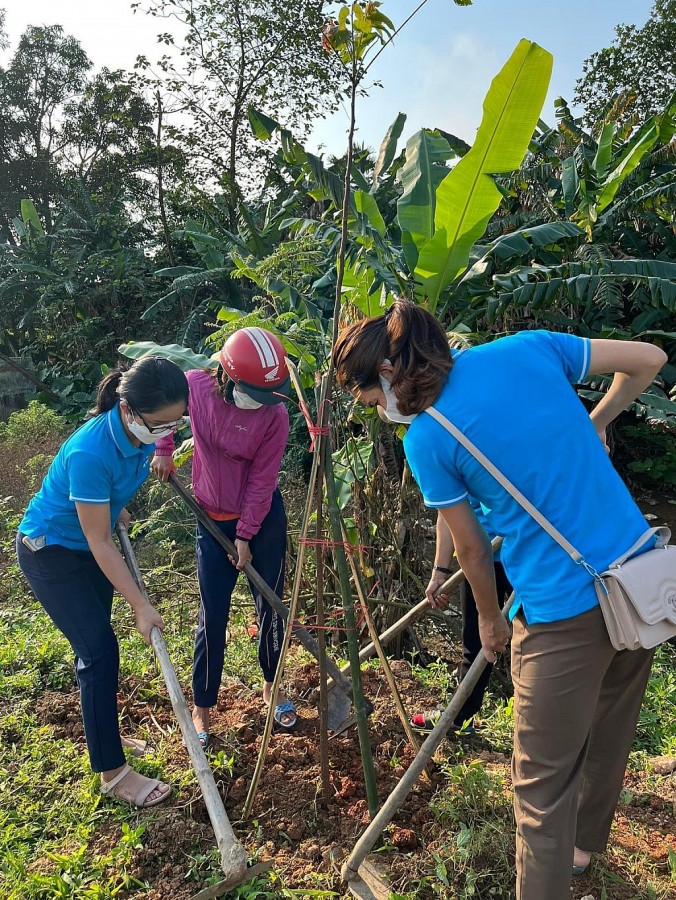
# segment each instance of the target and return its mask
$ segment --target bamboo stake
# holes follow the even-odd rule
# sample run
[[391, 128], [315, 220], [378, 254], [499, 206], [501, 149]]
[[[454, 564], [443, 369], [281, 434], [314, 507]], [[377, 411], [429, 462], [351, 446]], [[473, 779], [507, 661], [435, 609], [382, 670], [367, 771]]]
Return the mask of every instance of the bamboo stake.
[[[454, 722], [457, 715], [474, 688], [481, 674], [488, 663], [483, 652], [479, 652], [473, 663], [435, 727], [423, 743], [419, 752], [377, 815], [366, 829], [341, 869], [341, 877], [348, 882], [359, 878], [358, 870], [382, 833], [404, 801]], [[514, 600], [514, 594], [512, 594], [501, 612], [507, 620], [509, 610]]]
[[[408, 740], [417, 755], [421, 747], [411, 726], [388, 659], [383, 650], [368, 605], [361, 576], [352, 554], [347, 554], [354, 582], [366, 624], [392, 695], [396, 709]], [[427, 783], [432, 783], [429, 773], [425, 770], [423, 774]], [[347, 543], [347, 535], [343, 524], [343, 538]]]
[[250, 814], [264, 765], [266, 755], [274, 724], [274, 707], [283, 674], [284, 665], [293, 634], [292, 624], [297, 614], [298, 600], [300, 591], [302, 570], [306, 545], [303, 540], [308, 532], [319, 471], [319, 456], [316, 452], [313, 458], [310, 479], [303, 518], [293, 585], [288, 612], [287, 625], [271, 692], [271, 697], [258, 758], [242, 813], [242, 818], [247, 818]]
[[329, 441], [324, 444], [323, 470], [326, 485], [331, 529], [343, 601], [344, 616], [353, 692], [353, 703], [358, 732], [369, 814], [372, 818], [376, 815], [378, 804], [377, 785], [363, 692], [362, 687], [355, 617], [350, 586], [350, 578], [342, 536], [335, 482], [331, 462]]
[[[316, 537], [318, 542], [316, 548], [317, 585], [316, 598], [317, 641], [319, 652], [318, 660], [319, 668], [319, 718], [320, 764], [322, 797], [327, 806], [330, 801], [330, 784], [328, 726], [328, 678], [326, 662], [325, 620], [324, 609], [324, 549], [320, 542], [323, 535], [323, 483], [318, 479], [317, 486], [316, 511]], [[327, 379], [324, 375], [317, 397], [318, 422], [322, 427], [326, 418], [324, 402], [327, 388]]]

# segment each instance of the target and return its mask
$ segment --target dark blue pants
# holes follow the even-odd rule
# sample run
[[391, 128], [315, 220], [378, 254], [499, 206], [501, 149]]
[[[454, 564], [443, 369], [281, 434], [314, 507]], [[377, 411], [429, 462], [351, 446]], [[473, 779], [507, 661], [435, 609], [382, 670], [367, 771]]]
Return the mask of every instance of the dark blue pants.
[[[478, 611], [470, 583], [466, 581], [461, 585], [460, 592], [462, 619], [462, 632], [463, 658], [459, 667], [458, 676], [460, 682], [465, 677], [475, 659], [482, 649], [478, 620]], [[493, 666], [490, 662], [483, 671], [475, 687], [457, 716], [454, 724], [458, 728], [478, 714], [482, 704], [485, 692], [488, 686]], [[512, 592], [512, 587], [502, 565], [498, 560], [494, 564], [498, 600], [501, 609]]]
[[[232, 594], [239, 572], [230, 562], [226, 552], [198, 522], [196, 546], [198, 580], [201, 599], [193, 662], [193, 691], [195, 706], [212, 707], [216, 705], [223, 669], [226, 635]], [[252, 565], [280, 598], [284, 588], [287, 521], [281, 494], [277, 489], [273, 495], [271, 507], [258, 532], [250, 541]], [[258, 658], [265, 680], [271, 683], [274, 679], [283, 641], [284, 623], [255, 587], [249, 582], [259, 622]], [[214, 522], [231, 541], [235, 542], [237, 520]]]
[[51, 545], [33, 553], [22, 544], [19, 534], [16, 545], [19, 565], [37, 599], [55, 624], [69, 642], [75, 655], [75, 668], [80, 691], [83, 722], [92, 769], [96, 772], [112, 770], [125, 764], [125, 760], [120, 737], [117, 704], [119, 649], [117, 639], [111, 625], [113, 587], [99, 567], [91, 553], [71, 550], [57, 545]]

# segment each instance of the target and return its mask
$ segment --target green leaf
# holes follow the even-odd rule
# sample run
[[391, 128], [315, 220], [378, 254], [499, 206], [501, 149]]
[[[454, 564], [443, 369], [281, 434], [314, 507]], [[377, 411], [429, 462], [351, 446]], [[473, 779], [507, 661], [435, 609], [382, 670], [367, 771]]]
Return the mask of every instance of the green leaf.
[[24, 223], [32, 225], [38, 235], [44, 236], [44, 230], [36, 209], [32, 201], [27, 199], [21, 200], [20, 207], [21, 217]]
[[596, 154], [593, 161], [593, 167], [599, 180], [604, 180], [611, 161], [616, 127], [614, 122], [607, 122], [603, 127], [599, 140]]
[[483, 232], [490, 218], [498, 207], [502, 197], [491, 176], [516, 170], [523, 160], [539, 118], [549, 84], [553, 60], [551, 54], [533, 42], [522, 40], [492, 84], [484, 102], [484, 115], [473, 147], [444, 179], [436, 190], [436, 205], [434, 217], [434, 233], [422, 246], [415, 272], [422, 294], [428, 298], [428, 308], [433, 312], [444, 288], [467, 268], [471, 247]]
[[252, 131], [256, 138], [266, 141], [270, 139], [275, 130], [281, 128], [278, 122], [256, 109], [250, 104], [247, 110], [247, 114]]
[[372, 194], [368, 193], [363, 190], [356, 190], [354, 193], [354, 200], [357, 211], [365, 215], [372, 227], [383, 237], [386, 232], [386, 226], [375, 199]]
[[447, 175], [449, 170], [444, 163], [454, 155], [446, 139], [437, 132], [424, 129], [415, 133], [408, 141], [406, 147], [406, 160], [400, 172], [403, 191], [397, 205], [397, 216], [399, 225], [402, 231], [402, 240], [404, 252], [411, 271], [415, 268], [419, 249], [434, 232], [435, 199], [437, 187]]
[[161, 277], [176, 278], [184, 275], [201, 271], [198, 267], [183, 265], [180, 266], [170, 267], [157, 270], [153, 273], [157, 277]]
[[620, 160], [606, 178], [596, 204], [597, 213], [602, 212], [613, 200], [620, 186], [639, 164], [641, 160], [652, 148], [659, 138], [659, 119], [655, 117], [646, 123], [626, 149]]
[[403, 113], [399, 113], [395, 120], [389, 128], [381, 144], [377, 160], [372, 175], [373, 186], [377, 186], [380, 174], [386, 172], [393, 161], [396, 151], [397, 143], [402, 133], [407, 116]]
[[136, 360], [148, 356], [159, 356], [173, 361], [184, 371], [195, 369], [214, 368], [218, 365], [216, 361], [202, 354], [198, 354], [188, 348], [175, 344], [162, 345], [151, 341], [133, 342], [120, 345], [117, 350], [123, 356]]
[[338, 504], [341, 511], [345, 510], [351, 499], [351, 487], [354, 482], [363, 480], [368, 469], [368, 464], [374, 449], [374, 443], [363, 438], [350, 438], [343, 446], [332, 454], [334, 472], [338, 496]]
[[562, 189], [565, 206], [565, 214], [570, 217], [575, 212], [575, 200], [579, 187], [579, 179], [575, 157], [571, 155], [562, 162]]
[[366, 316], [375, 316], [383, 314], [384, 308], [381, 304], [381, 292], [377, 290], [372, 290], [374, 282], [373, 273], [368, 266], [361, 266], [357, 263], [353, 265], [346, 264], [343, 277], [342, 290], [344, 296]]

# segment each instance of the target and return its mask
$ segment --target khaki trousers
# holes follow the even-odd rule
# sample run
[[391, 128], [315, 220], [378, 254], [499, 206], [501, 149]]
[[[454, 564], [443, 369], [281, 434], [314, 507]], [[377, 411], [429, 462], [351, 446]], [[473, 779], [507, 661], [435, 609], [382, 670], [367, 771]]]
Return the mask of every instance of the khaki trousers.
[[512, 769], [517, 836], [516, 840], [517, 900], [567, 900], [569, 896], [574, 846], [587, 851], [602, 851], [606, 845], [648, 677], [654, 650], [616, 651], [610, 643], [599, 607], [573, 618], [553, 623], [527, 625], [521, 614], [515, 617], [512, 642], [512, 674], [514, 685], [515, 736]]

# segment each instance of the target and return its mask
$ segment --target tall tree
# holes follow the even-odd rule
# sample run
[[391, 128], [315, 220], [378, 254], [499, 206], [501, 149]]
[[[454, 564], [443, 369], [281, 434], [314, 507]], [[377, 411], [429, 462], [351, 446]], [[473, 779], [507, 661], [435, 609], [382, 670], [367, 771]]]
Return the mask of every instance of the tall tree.
[[153, 122], [154, 108], [135, 87], [127, 74], [120, 70], [112, 71], [104, 68], [85, 84], [81, 95], [65, 105], [62, 135], [62, 152], [60, 162], [65, 171], [82, 179], [92, 191], [97, 192], [110, 181], [114, 181], [116, 189], [138, 164], [140, 155], [154, 144]]
[[[340, 87], [340, 68], [322, 52], [320, 38], [323, 21], [323, 0], [211, 0], [150, 0], [135, 5], [154, 17], [178, 20], [186, 30], [181, 39], [171, 34], [160, 34], [159, 41], [181, 52], [163, 55], [158, 64], [161, 75], [156, 79], [173, 97], [173, 104], [167, 104], [167, 135], [181, 140], [194, 161], [196, 173], [204, 183], [216, 181], [224, 188], [233, 227], [242, 190], [265, 168], [260, 144], [254, 146], [246, 119], [249, 104], [278, 112], [299, 135], [307, 132], [313, 120], [335, 105]], [[151, 64], [142, 56], [137, 65], [151, 77]]]
[[636, 97], [629, 108], [636, 110], [640, 119], [646, 118], [663, 108], [676, 88], [676, 0], [655, 0], [649, 19], [642, 28], [621, 24], [615, 28], [616, 36], [611, 45], [591, 55], [583, 64], [584, 76], [577, 81], [574, 101], [585, 108], [587, 125], [595, 122], [618, 94], [625, 92]]
[[62, 26], [51, 26], [29, 27], [22, 36], [7, 69], [0, 71], [0, 107], [3, 111], [0, 135], [0, 166], [2, 172], [0, 202], [3, 209], [17, 210], [20, 200], [28, 197], [34, 201], [49, 228], [52, 217], [51, 202], [55, 186], [55, 161], [62, 149], [62, 139], [60, 115], [65, 104], [81, 94], [91, 63], [77, 40], [64, 34]]
[[6, 9], [0, 9], [0, 49], [6, 49], [8, 45], [8, 39], [5, 29]]

